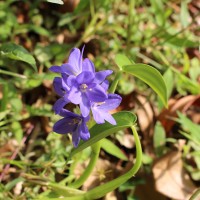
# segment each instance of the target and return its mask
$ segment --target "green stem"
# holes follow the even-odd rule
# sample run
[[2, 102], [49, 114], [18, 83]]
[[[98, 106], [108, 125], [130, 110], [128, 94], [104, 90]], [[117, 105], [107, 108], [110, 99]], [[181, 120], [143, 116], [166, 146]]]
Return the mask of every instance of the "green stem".
[[196, 190], [192, 195], [189, 200], [195, 200], [196, 199], [197, 200], [197, 198], [200, 194], [200, 188]]
[[27, 79], [27, 77], [23, 75], [12, 72], [11, 72], [4, 70], [0, 69], [0, 74], [10, 75], [11, 76], [18, 77], [23, 79]]
[[93, 18], [95, 14], [95, 8], [94, 1], [92, 0], [90, 0], [90, 9], [91, 17]]
[[[82, 194], [78, 194], [75, 196], [63, 198], [61, 199], [65, 200], [86, 200], [97, 199], [102, 197], [106, 195], [107, 193], [112, 191], [119, 187], [120, 185], [124, 183], [129, 179], [136, 174], [140, 167], [142, 162], [142, 150], [139, 137], [135, 127], [136, 126], [132, 126], [131, 128], [134, 136], [136, 148], [136, 161], [134, 165], [128, 172], [113, 180], [109, 182], [99, 186], [91, 190], [90, 190], [86, 193]], [[59, 200], [59, 198], [52, 198], [52, 200]]]
[[113, 82], [112, 83], [109, 89], [109, 90], [110, 93], [114, 93], [118, 84], [119, 80], [120, 80], [122, 75], [122, 71], [118, 71]]
[[90, 162], [89, 163], [83, 174], [81, 175], [79, 179], [78, 179], [74, 182], [68, 185], [70, 187], [75, 188], [79, 188], [87, 179], [93, 170], [95, 166], [99, 156], [101, 146], [101, 142], [98, 142], [91, 146], [92, 149]]
[[3, 97], [0, 103], [0, 111], [6, 111], [6, 108], [8, 100], [8, 95], [9, 89], [8, 84], [4, 84], [3, 87]]

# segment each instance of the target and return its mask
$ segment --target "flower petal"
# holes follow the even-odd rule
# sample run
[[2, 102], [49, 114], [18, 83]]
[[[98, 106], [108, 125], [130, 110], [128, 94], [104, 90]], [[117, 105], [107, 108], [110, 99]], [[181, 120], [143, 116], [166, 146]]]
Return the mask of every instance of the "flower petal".
[[80, 61], [81, 59], [82, 61], [81, 53], [79, 49], [77, 48], [73, 48], [70, 53], [68, 60], [68, 62], [72, 67], [73, 65], [73, 71], [74, 71], [78, 74], [82, 71], [82, 67]]
[[80, 107], [81, 113], [83, 117], [87, 117], [89, 115], [91, 106], [90, 102], [86, 95], [83, 93], [82, 96], [82, 101], [80, 103]]
[[105, 120], [112, 124], [112, 125], [116, 125], [116, 121], [115, 120], [110, 113], [106, 112], [102, 110], [97, 107], [98, 108], [92, 107], [92, 111], [94, 119], [98, 125], [99, 124], [105, 123]]
[[58, 95], [62, 97], [65, 93], [65, 91], [63, 89], [62, 85], [62, 81], [61, 77], [55, 77], [53, 81], [53, 86], [55, 91]]
[[86, 84], [91, 83], [94, 79], [94, 73], [88, 71], [84, 71], [78, 75], [76, 79], [79, 84]]
[[104, 90], [107, 91], [109, 87], [109, 82], [110, 81], [106, 80], [102, 82], [101, 85]]
[[68, 77], [67, 80], [67, 85], [70, 87], [77, 85], [76, 76], [72, 75]]
[[105, 123], [105, 121], [98, 109], [92, 108], [92, 111], [93, 117], [97, 124], [101, 124]]
[[81, 96], [81, 92], [77, 89], [78, 88], [74, 86], [72, 87], [71, 88], [69, 92], [68, 98], [71, 102], [75, 104], [79, 104], [82, 100]]
[[120, 96], [116, 94], [109, 94], [108, 97], [109, 98], [105, 100], [104, 103], [103, 103], [97, 108], [105, 111], [109, 111], [112, 110], [116, 108], [120, 105], [122, 99], [121, 96]]
[[77, 125], [74, 125], [73, 122], [73, 118], [64, 118], [60, 120], [55, 123], [53, 127], [53, 131], [60, 134], [72, 133]]
[[73, 133], [72, 134], [72, 141], [75, 148], [77, 147], [80, 141], [80, 131], [78, 127], [77, 127]]
[[84, 122], [82, 122], [79, 127], [80, 134], [80, 138], [85, 141], [89, 139], [90, 138], [90, 134], [86, 125]]
[[82, 69], [82, 71], [89, 71], [93, 73], [95, 72], [95, 68], [93, 62], [91, 61], [87, 58], [83, 60]]
[[115, 120], [110, 113], [106, 112], [108, 113], [105, 112], [102, 112], [103, 117], [102, 115], [102, 117], [111, 124], [114, 125], [116, 125], [116, 121]]
[[100, 71], [95, 73], [95, 83], [102, 83], [105, 79], [105, 78], [111, 74], [112, 74], [113, 71], [111, 70], [103, 70], [105, 71]]
[[88, 90], [87, 91], [86, 93], [90, 101], [95, 102], [104, 102], [108, 96], [107, 95], [105, 91], [100, 85], [96, 85], [95, 87]]
[[61, 73], [62, 71], [61, 67], [59, 66], [53, 66], [48, 69], [51, 71], [57, 73]]
[[76, 119], [81, 120], [82, 120], [82, 117], [81, 116], [66, 109], [61, 109], [60, 113], [58, 114], [64, 117], [78, 118]]
[[57, 114], [59, 114], [62, 108], [68, 103], [70, 102], [68, 101], [67, 101], [63, 98], [59, 98], [61, 99], [58, 99], [55, 103], [53, 107], [54, 112]]
[[60, 73], [66, 73], [68, 75], [75, 75], [79, 74], [79, 71], [75, 68], [74, 67], [72, 64], [66, 63], [62, 65], [61, 66], [62, 72]]

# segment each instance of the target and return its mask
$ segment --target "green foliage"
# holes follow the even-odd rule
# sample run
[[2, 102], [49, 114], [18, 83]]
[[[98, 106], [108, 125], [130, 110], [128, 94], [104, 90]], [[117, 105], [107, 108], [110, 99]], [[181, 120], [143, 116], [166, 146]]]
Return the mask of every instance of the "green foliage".
[[102, 149], [111, 155], [117, 158], [127, 161], [127, 157], [125, 155], [120, 149], [120, 148], [115, 145], [114, 143], [109, 140], [105, 138], [103, 140], [102, 138], [101, 145]]
[[114, 126], [110, 124], [107, 122], [101, 125], [99, 124], [94, 125], [90, 130], [91, 138], [85, 142], [81, 142], [77, 148], [72, 150], [71, 155], [72, 156], [95, 143], [115, 132], [119, 130], [133, 126], [135, 124], [136, 120], [137, 119], [135, 115], [130, 112], [124, 111], [123, 112], [119, 112], [113, 115], [117, 123], [118, 124]]
[[160, 123], [158, 121], [157, 124], [155, 126], [155, 131], [153, 137], [153, 142], [155, 151], [158, 157], [159, 155], [159, 157], [165, 154], [166, 152], [166, 147], [165, 149], [166, 143], [166, 134], [164, 129]]
[[194, 123], [184, 115], [182, 113], [178, 112], [178, 117], [179, 117], [178, 121], [182, 126], [184, 130], [188, 131], [188, 133], [182, 131], [181, 133], [186, 137], [196, 143], [198, 144], [196, 145], [200, 145], [200, 125], [198, 125]]
[[34, 58], [26, 49], [21, 46], [17, 45], [13, 43], [6, 43], [4, 44], [0, 47], [0, 49], [1, 57], [5, 58], [9, 58], [9, 59], [22, 61], [27, 63], [30, 64], [35, 71], [37, 70], [36, 66], [36, 62]]
[[167, 106], [167, 91], [165, 83], [161, 75], [157, 70], [150, 66], [143, 64], [133, 64], [131, 65], [125, 65], [122, 67], [123, 71], [133, 75], [140, 79], [146, 83], [158, 94], [162, 101], [165, 106]]

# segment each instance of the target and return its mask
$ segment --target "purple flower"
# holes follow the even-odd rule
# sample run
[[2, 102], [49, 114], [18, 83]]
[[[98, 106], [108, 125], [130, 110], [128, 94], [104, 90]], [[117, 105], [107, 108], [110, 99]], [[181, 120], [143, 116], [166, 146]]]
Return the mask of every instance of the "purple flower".
[[75, 104], [79, 104], [81, 112], [84, 117], [88, 116], [90, 111], [92, 101], [93, 102], [101, 102], [106, 100], [107, 98], [107, 94], [103, 87], [99, 84], [97, 82], [99, 81], [95, 79], [95, 74], [89, 71], [83, 71], [82, 73], [77, 76], [69, 76], [69, 78], [67, 80], [68, 86], [69, 84], [70, 89], [69, 93], [68, 98], [71, 102]]
[[70, 53], [68, 60], [68, 63], [65, 63], [59, 67], [60, 66], [53, 66], [49, 69], [53, 72], [60, 73], [66, 73], [68, 75], [75, 75], [75, 76], [82, 72], [82, 57], [84, 49], [84, 46], [82, 49], [82, 53], [78, 48], [73, 48]]
[[78, 76], [81, 72], [85, 71], [89, 71], [93, 73], [95, 73], [95, 78], [97, 83], [102, 83], [108, 75], [109, 75], [113, 72], [110, 70], [106, 70], [98, 72], [95, 72], [95, 68], [93, 62], [91, 61], [87, 58], [83, 60], [82, 59], [83, 52], [84, 50], [84, 46], [82, 49], [82, 53], [78, 48], [73, 48], [70, 53], [68, 60], [68, 63], [64, 63], [63, 65], [59, 66], [53, 66], [48, 69], [52, 71], [52, 72], [61, 73], [61, 74], [65, 74], [68, 76], [72, 75], [74, 76]]
[[[116, 126], [116, 121], [109, 112], [119, 106], [122, 99], [119, 95], [113, 94], [107, 94], [109, 83], [106, 79], [112, 72], [111, 70], [107, 70], [96, 72], [95, 71], [94, 63], [87, 58], [83, 60], [82, 58], [84, 49], [84, 46], [81, 52], [78, 48], [73, 48], [70, 53], [68, 60], [68, 62], [60, 66], [52, 66], [50, 70], [57, 73], [60, 73], [61, 77], [55, 77], [53, 84], [55, 92], [61, 97], [56, 101], [53, 107], [55, 113], [61, 115], [63, 118], [56, 122], [53, 127], [53, 131], [60, 134], [64, 134], [68, 133], [72, 134], [72, 141], [74, 146], [77, 147], [80, 140], [87, 140], [91, 137], [86, 124], [89, 119], [90, 109], [91, 109], [95, 121], [99, 124], [105, 123], [106, 121]], [[63, 109], [66, 104], [71, 103], [80, 106], [81, 115], [76, 114], [65, 109]]]
[[116, 121], [115, 120], [109, 112], [109, 111], [114, 109], [118, 107], [121, 102], [122, 98], [119, 95], [115, 94], [109, 94], [107, 99], [103, 102], [93, 103], [92, 107], [91, 107], [94, 119], [96, 122], [96, 123], [100, 124], [105, 123], [105, 120], [112, 124], [112, 125], [116, 125]]
[[83, 116], [76, 114], [64, 109], [62, 109], [59, 114], [64, 117], [58, 121], [57, 121], [53, 127], [53, 131], [60, 134], [64, 134], [71, 133], [72, 135], [72, 140], [74, 147], [77, 147], [79, 143], [80, 139], [84, 140], [84, 141], [89, 139], [90, 138], [90, 134], [87, 127], [86, 123], [89, 119], [89, 117], [85, 118]]
[[61, 67], [57, 66], [54, 66], [50, 68], [51, 71], [61, 73], [62, 81], [57, 79], [54, 87], [57, 93], [62, 97], [55, 103], [54, 108], [55, 112], [58, 114], [63, 107], [68, 103], [71, 102], [77, 105], [78, 104], [80, 105], [81, 113], [85, 117], [89, 114], [92, 102], [100, 102], [104, 101], [107, 97], [106, 91], [108, 87], [108, 82], [104, 79], [113, 72], [110, 70], [106, 70], [98, 72], [95, 72], [95, 68], [93, 63], [87, 58], [82, 61], [82, 56], [84, 48], [83, 48], [81, 53], [79, 49], [75, 48], [70, 52], [68, 63], [63, 64]]
[[55, 91], [61, 98], [56, 101], [53, 107], [53, 111], [54, 110], [56, 114], [59, 114], [60, 110], [68, 103], [71, 102], [68, 99], [68, 95], [70, 88], [65, 84], [64, 80], [60, 77], [55, 77], [53, 83], [54, 89]]

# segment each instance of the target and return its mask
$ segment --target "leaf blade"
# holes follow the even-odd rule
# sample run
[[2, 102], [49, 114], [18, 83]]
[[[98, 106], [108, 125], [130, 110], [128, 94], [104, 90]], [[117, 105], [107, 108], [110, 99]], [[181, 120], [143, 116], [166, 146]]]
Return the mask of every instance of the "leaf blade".
[[137, 63], [139, 64], [134, 64], [130, 65], [122, 66], [122, 70], [125, 72], [130, 74], [140, 79], [150, 86], [158, 95], [161, 99], [163, 104], [167, 107], [167, 88], [163, 78], [161, 74], [154, 68], [148, 65]]
[[101, 145], [102, 149], [113, 156], [120, 159], [127, 161], [128, 159], [118, 146], [117, 146], [109, 140], [105, 138], [103, 138], [101, 142]]
[[3, 57], [9, 58], [9, 59], [22, 61], [31, 65], [34, 70], [37, 71], [36, 63], [35, 59], [24, 47], [17, 45], [13, 43], [4, 43], [0, 48], [0, 55]]
[[126, 56], [127, 55], [121, 54], [117, 54], [115, 57], [115, 62], [121, 71], [123, 69], [121, 68], [125, 65], [130, 65], [135, 63]]
[[80, 142], [79, 146], [75, 149], [72, 150], [71, 155], [72, 156], [79, 152], [95, 143], [111, 134], [117, 132], [115, 131], [121, 130], [125, 128], [131, 127], [136, 121], [137, 117], [132, 113], [127, 111], [124, 111], [116, 113], [113, 116], [115, 119], [117, 123], [118, 124], [114, 126], [106, 122], [107, 123], [101, 124], [96, 124], [90, 129], [90, 133], [91, 135], [90, 139], [85, 142]]

